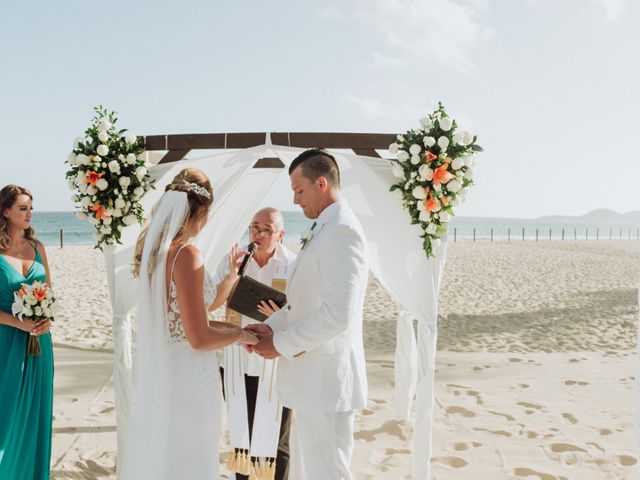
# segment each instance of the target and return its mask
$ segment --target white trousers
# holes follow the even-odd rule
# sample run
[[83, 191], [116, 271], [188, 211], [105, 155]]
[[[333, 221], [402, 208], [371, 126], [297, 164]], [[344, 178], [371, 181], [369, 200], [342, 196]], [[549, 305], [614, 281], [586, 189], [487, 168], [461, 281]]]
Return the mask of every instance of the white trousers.
[[294, 410], [291, 428], [291, 455], [290, 480], [352, 480], [350, 469], [351, 459], [354, 446], [354, 423], [355, 415], [354, 411], [331, 413], [324, 413]]

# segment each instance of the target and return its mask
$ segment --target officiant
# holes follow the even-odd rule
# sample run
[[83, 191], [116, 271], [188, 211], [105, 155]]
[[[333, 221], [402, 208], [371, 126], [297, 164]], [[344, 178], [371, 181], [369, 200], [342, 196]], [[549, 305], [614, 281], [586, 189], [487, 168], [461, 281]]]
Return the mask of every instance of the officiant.
[[[250, 472], [260, 479], [286, 480], [288, 476], [289, 458], [289, 409], [282, 407], [278, 401], [276, 388], [277, 360], [266, 360], [254, 353], [250, 353], [237, 344], [225, 348], [221, 371], [228, 416], [230, 442], [234, 450], [230, 456], [228, 468], [236, 473], [236, 479], [248, 479]], [[282, 213], [274, 208], [264, 208], [255, 213], [249, 226], [249, 239], [256, 244], [256, 250], [246, 266], [245, 275], [283, 292], [286, 288], [289, 270], [295, 259], [295, 254], [285, 247], [282, 242], [284, 235], [284, 219]], [[258, 322], [227, 307], [226, 320], [242, 327]], [[229, 261], [227, 254], [220, 262], [215, 277], [215, 284], [220, 283], [227, 273]], [[258, 306], [259, 311], [268, 316], [279, 308], [274, 302]]]

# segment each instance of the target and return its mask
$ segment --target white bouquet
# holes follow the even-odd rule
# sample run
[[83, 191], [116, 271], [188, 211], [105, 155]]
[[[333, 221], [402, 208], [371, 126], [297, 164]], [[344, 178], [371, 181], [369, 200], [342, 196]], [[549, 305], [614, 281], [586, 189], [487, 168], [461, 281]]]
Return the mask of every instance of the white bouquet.
[[[36, 281], [32, 285], [22, 284], [20, 289], [14, 293], [14, 301], [12, 305], [12, 314], [21, 321], [29, 320], [38, 321], [46, 320], [53, 321], [55, 314], [55, 298], [51, 289], [46, 283]], [[37, 356], [41, 354], [38, 336], [30, 335], [28, 347], [28, 355]]]

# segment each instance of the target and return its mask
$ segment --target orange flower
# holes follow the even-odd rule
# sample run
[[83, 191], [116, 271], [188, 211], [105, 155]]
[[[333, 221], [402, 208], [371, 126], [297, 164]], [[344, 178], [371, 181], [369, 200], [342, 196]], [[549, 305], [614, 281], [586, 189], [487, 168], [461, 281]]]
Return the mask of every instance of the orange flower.
[[426, 158], [429, 162], [434, 160], [438, 158], [437, 155], [436, 155], [429, 151], [426, 151]]
[[22, 284], [22, 285], [19, 291], [18, 292], [18, 296], [23, 297], [27, 294], [27, 290], [26, 285]]
[[454, 177], [452, 174], [447, 171], [448, 164], [444, 164], [434, 170], [433, 184], [437, 185], [443, 183], [445, 184]]
[[441, 204], [446, 207], [449, 203], [446, 197], [443, 196], [440, 200]]
[[436, 212], [440, 210], [441, 206], [439, 202], [433, 197], [429, 197], [429, 198], [426, 203], [426, 208], [428, 212]]
[[93, 185], [95, 185], [97, 181], [101, 178], [103, 174], [92, 171], [88, 171], [86, 175], [86, 179], [88, 184]]
[[96, 220], [100, 220], [105, 217], [107, 216], [106, 213], [106, 209], [100, 204], [95, 204], [90, 207], [90, 208], [94, 213], [95, 211], [95, 216]]
[[452, 161], [453, 160], [449, 157], [445, 157], [443, 161], [448, 164], [450, 164]]
[[42, 287], [33, 290], [33, 293], [38, 302], [39, 302], [46, 298], [47, 291], [46, 286], [42, 286]]

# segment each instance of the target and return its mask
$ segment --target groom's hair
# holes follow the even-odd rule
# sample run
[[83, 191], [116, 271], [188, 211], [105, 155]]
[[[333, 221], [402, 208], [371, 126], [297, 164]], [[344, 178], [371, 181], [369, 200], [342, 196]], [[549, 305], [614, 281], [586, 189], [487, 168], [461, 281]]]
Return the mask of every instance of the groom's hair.
[[340, 173], [335, 157], [325, 150], [320, 148], [314, 148], [305, 151], [293, 160], [289, 168], [289, 175], [291, 175], [296, 168], [300, 167], [303, 176], [314, 182], [321, 176], [325, 177], [331, 187], [340, 188]]

